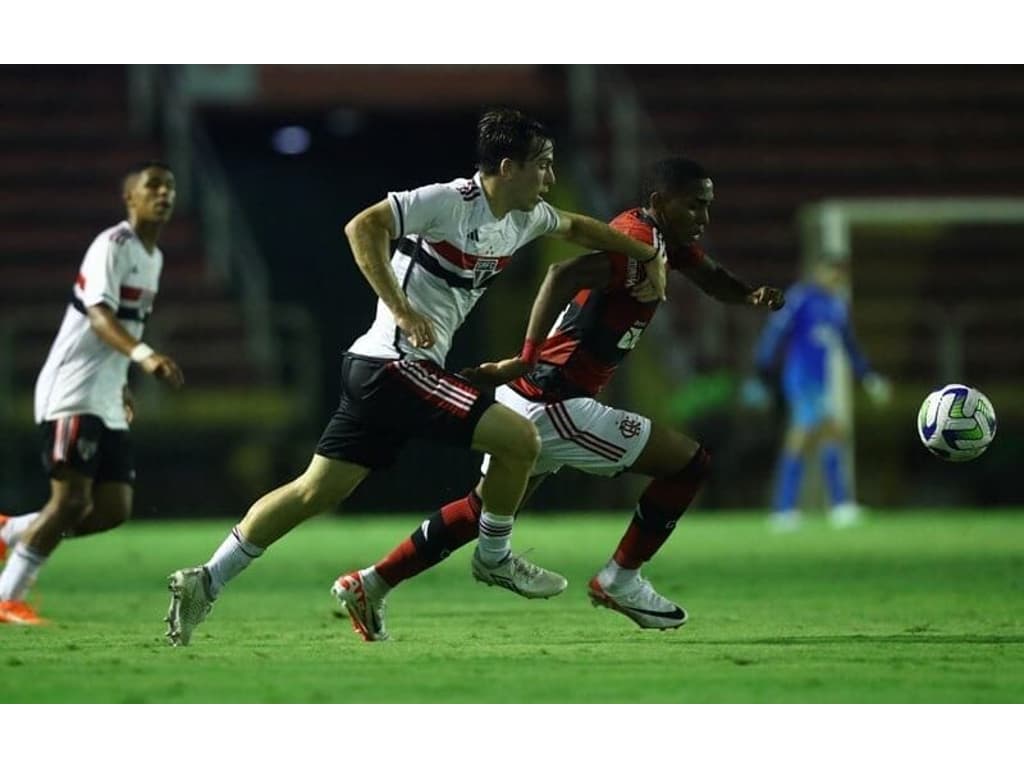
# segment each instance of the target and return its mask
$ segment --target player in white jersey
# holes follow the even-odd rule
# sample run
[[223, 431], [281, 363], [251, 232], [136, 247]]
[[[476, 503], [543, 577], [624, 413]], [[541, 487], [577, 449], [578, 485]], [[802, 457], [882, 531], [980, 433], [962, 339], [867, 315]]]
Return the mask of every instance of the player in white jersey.
[[[654, 298], [664, 297], [665, 255], [593, 219], [556, 210], [541, 198], [554, 182], [552, 141], [543, 126], [515, 110], [490, 110], [479, 120], [477, 142], [479, 172], [475, 176], [392, 194], [354, 217], [344, 228], [358, 266], [379, 298], [375, 322], [343, 355], [340, 403], [321, 437], [310, 465], [301, 476], [258, 500], [204, 566], [175, 571], [169, 578], [168, 636], [172, 645], [187, 645], [196, 626], [206, 617], [222, 588], [270, 545], [299, 523], [346, 500], [370, 471], [390, 466], [405, 443], [414, 438], [448, 442], [491, 454], [492, 466], [482, 490], [484, 508], [472, 572], [478, 580], [532, 597], [549, 597], [564, 591], [566, 579], [511, 554], [509, 542], [514, 515], [539, 449], [537, 430], [531, 423], [443, 366], [454, 334], [480, 296], [518, 249], [544, 234], [563, 237], [586, 248], [619, 250], [644, 263], [648, 279], [640, 289]], [[361, 587], [338, 578], [331, 590], [343, 604]]]
[[128, 218], [98, 235], [87, 251], [73, 285], [72, 294], [61, 325], [35, 386], [35, 418], [44, 436], [43, 461], [50, 478], [50, 501], [38, 512], [11, 518], [0, 517], [0, 554], [13, 545], [11, 555], [0, 577], [0, 623], [36, 624], [42, 620], [24, 599], [42, 566], [64, 536], [95, 533], [117, 527], [130, 516], [135, 469], [128, 431], [133, 411], [126, 384], [128, 368], [133, 360], [146, 372], [179, 387], [184, 381], [176, 363], [140, 341], [157, 292], [163, 257], [156, 241], [172, 214], [175, 198], [174, 176], [167, 164], [153, 161], [134, 167], [125, 177], [122, 190]]

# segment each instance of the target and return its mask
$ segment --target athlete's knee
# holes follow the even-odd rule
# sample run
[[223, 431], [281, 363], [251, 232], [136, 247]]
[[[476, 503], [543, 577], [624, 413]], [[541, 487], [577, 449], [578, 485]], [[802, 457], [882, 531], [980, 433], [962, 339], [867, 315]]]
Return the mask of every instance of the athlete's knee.
[[331, 508], [343, 500], [344, 494], [341, 488], [321, 477], [311, 477], [305, 474], [291, 482], [292, 488], [302, 506], [312, 514]]
[[50, 508], [50, 514], [65, 524], [72, 525], [87, 517], [94, 509], [92, 501], [88, 494], [80, 493], [73, 493], [60, 496]]
[[503, 438], [492, 452], [493, 456], [503, 460], [532, 465], [537, 459], [540, 454], [542, 445], [539, 433], [535, 425], [530, 421], [521, 417], [510, 421], [504, 430]]

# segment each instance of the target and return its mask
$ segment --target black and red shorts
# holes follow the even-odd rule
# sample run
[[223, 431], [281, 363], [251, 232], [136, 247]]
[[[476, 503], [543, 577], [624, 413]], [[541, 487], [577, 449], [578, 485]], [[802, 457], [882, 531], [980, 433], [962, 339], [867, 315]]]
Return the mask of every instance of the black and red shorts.
[[364, 357], [346, 353], [342, 362], [340, 403], [318, 442], [316, 453], [329, 458], [347, 461], [372, 469], [381, 469], [393, 464], [404, 445], [411, 439], [420, 439], [470, 448], [476, 426], [485, 411], [495, 402], [492, 395], [481, 391], [466, 380], [428, 361], [390, 360]]
[[99, 416], [88, 414], [73, 414], [40, 424], [43, 442], [42, 463], [47, 472], [51, 477], [57, 467], [63, 465], [93, 479], [94, 483], [111, 482], [133, 484], [135, 479], [135, 469], [134, 454], [128, 430], [113, 430], [108, 428]]

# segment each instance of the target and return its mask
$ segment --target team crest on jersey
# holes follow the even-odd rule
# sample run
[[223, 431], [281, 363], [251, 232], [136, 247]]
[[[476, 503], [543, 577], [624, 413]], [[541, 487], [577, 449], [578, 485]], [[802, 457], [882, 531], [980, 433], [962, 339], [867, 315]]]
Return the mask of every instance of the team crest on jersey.
[[498, 272], [499, 259], [487, 257], [479, 257], [474, 267], [473, 287], [478, 288]]
[[77, 450], [83, 461], [87, 462], [95, 455], [98, 448], [98, 441], [92, 440], [87, 440], [79, 438], [76, 442]]
[[617, 344], [617, 348], [624, 350], [632, 350], [637, 344], [648, 323], [641, 321], [635, 321], [620, 339]]
[[629, 439], [633, 438], [639, 435], [642, 429], [642, 424], [641, 419], [624, 416], [618, 424], [618, 428], [623, 437]]

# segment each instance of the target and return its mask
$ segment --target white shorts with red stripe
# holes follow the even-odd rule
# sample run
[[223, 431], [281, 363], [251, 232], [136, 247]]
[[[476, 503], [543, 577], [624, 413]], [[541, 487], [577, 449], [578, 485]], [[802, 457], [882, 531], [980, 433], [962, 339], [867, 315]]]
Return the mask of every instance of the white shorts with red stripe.
[[[639, 414], [607, 406], [591, 398], [574, 398], [552, 403], [536, 402], [526, 399], [506, 385], [495, 390], [495, 399], [533, 422], [539, 433], [542, 443], [541, 451], [532, 475], [553, 473], [566, 466], [594, 475], [614, 476], [629, 468], [636, 460], [649, 440], [651, 429], [651, 419]], [[486, 475], [490, 457], [485, 455], [481, 470]]]

